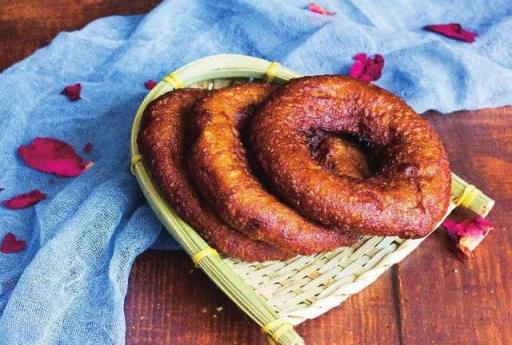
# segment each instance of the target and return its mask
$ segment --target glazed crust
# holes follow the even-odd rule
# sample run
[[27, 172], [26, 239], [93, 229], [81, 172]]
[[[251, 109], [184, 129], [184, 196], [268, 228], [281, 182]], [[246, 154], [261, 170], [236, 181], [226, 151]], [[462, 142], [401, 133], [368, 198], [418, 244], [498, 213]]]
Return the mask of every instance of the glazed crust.
[[251, 116], [255, 107], [272, 91], [266, 84], [244, 84], [216, 90], [202, 100], [196, 105], [192, 132], [196, 138], [189, 155], [189, 170], [202, 195], [207, 198], [213, 209], [230, 225], [250, 237], [270, 243], [283, 250], [306, 255], [318, 252], [331, 250], [340, 246], [352, 244], [358, 237], [357, 235], [348, 235], [339, 231], [324, 227], [301, 216], [294, 210], [279, 201], [265, 189], [254, 175], [247, 159], [247, 153], [242, 141], [241, 131]]
[[[263, 171], [279, 195], [304, 214], [328, 226], [335, 226], [348, 231], [374, 235], [397, 235], [404, 238], [415, 238], [427, 235], [444, 215], [449, 204], [451, 184], [451, 175], [446, 153], [438, 137], [428, 124], [398, 97], [376, 86], [342, 76], [317, 76], [294, 79], [277, 90], [265, 103], [253, 120], [250, 130], [250, 142]], [[378, 173], [364, 180], [332, 173], [313, 158], [308, 147], [308, 134], [316, 130], [338, 133], [346, 133], [360, 137], [371, 143], [385, 159]]]
[[180, 217], [200, 233], [210, 245], [227, 255], [247, 261], [285, 260], [294, 255], [278, 249], [264, 242], [253, 240], [234, 230], [217, 217], [196, 192], [188, 173], [184, 161], [186, 150], [185, 133], [190, 111], [195, 102], [206, 94], [205, 90], [195, 89], [182, 89], [165, 94], [152, 102], [146, 108], [138, 140], [138, 144], [145, 161], [149, 166], [153, 176], [167, 200]]

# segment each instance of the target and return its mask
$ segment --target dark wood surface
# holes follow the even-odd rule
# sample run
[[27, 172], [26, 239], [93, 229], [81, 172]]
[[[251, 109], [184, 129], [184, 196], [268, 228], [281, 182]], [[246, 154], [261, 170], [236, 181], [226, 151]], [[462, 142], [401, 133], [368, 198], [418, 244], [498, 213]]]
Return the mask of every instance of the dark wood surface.
[[0, 0], [0, 71], [31, 54], [37, 49], [47, 44], [61, 31], [70, 31], [79, 29], [94, 19], [110, 15], [125, 15], [145, 13], [158, 4], [159, 0], [127, 0], [123, 1], [115, 0]]
[[[476, 258], [463, 262], [458, 259], [445, 233], [437, 231], [404, 261], [387, 272], [375, 283], [325, 315], [296, 327], [308, 344], [419, 344], [512, 344], [512, 234], [509, 230], [512, 224], [512, 107], [474, 111], [463, 111], [448, 115], [430, 113], [425, 115], [440, 134], [448, 150], [453, 170], [463, 178], [473, 183], [496, 200], [496, 206], [489, 218], [496, 228], [477, 250]], [[194, 268], [187, 256], [181, 252], [150, 251], [141, 255], [136, 261], [131, 274], [125, 308], [127, 320], [127, 344], [267, 344], [256, 325], [246, 317], [198, 270]], [[48, 43], [60, 31], [78, 29], [95, 18], [113, 14], [130, 14], [141, 13], [154, 7], [157, 1], [48, 1], [28, 1], [0, 0], [0, 71]]]

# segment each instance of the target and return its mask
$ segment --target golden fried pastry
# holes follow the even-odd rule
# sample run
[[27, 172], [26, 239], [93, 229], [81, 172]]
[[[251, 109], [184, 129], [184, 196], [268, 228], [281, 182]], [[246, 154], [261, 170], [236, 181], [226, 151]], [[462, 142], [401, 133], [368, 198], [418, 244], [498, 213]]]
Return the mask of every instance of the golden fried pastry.
[[[446, 212], [450, 199], [451, 175], [446, 153], [439, 138], [426, 122], [398, 97], [374, 85], [341, 76], [318, 76], [294, 79], [276, 90], [253, 119], [250, 129], [250, 144], [265, 175], [277, 194], [303, 214], [323, 224], [358, 233], [376, 235], [397, 235], [404, 238], [415, 238], [427, 235]], [[368, 142], [381, 158], [381, 165], [373, 175], [364, 179], [334, 173], [322, 166], [311, 154], [307, 137], [316, 131], [331, 133], [344, 133], [358, 137]]]
[[293, 254], [285, 252], [261, 241], [252, 240], [241, 233], [232, 229], [220, 219], [216, 215], [196, 192], [190, 178], [184, 161], [187, 148], [185, 131], [189, 118], [190, 110], [197, 100], [206, 95], [205, 90], [195, 89], [182, 89], [165, 94], [150, 103], [145, 110], [141, 131], [138, 138], [138, 142], [141, 152], [164, 196], [180, 217], [201, 234], [209, 244], [227, 255], [247, 261], [280, 260], [290, 258]]
[[330, 250], [340, 246], [351, 244], [359, 237], [355, 234], [349, 235], [340, 231], [322, 226], [305, 218], [270, 194], [256, 177], [249, 164], [247, 150], [244, 146], [242, 133], [248, 124], [254, 109], [267, 97], [272, 89], [266, 84], [244, 84], [216, 90], [198, 102], [191, 130], [194, 140], [189, 156], [189, 171], [203, 197], [207, 199], [212, 208], [233, 228], [237, 229], [251, 238], [267, 242], [287, 252], [307, 254]]
[[316, 155], [318, 160], [328, 169], [341, 176], [349, 176], [354, 178], [363, 179], [370, 177], [371, 173], [371, 167], [365, 154], [358, 145], [348, 140], [334, 136], [328, 135], [323, 138], [316, 149]]

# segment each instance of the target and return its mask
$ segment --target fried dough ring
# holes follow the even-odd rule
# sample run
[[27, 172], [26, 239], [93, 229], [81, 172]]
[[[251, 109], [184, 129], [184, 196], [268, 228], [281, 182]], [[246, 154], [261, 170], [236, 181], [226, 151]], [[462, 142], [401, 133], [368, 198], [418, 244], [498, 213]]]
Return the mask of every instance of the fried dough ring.
[[141, 128], [138, 139], [138, 144], [146, 162], [149, 166], [153, 176], [167, 200], [179, 215], [203, 236], [208, 243], [227, 255], [247, 261], [281, 260], [289, 258], [294, 255], [278, 249], [264, 242], [253, 240], [230, 228], [220, 219], [211, 210], [199, 196], [192, 185], [185, 165], [184, 158], [186, 149], [185, 136], [185, 130], [189, 117], [189, 111], [196, 101], [206, 95], [205, 91], [198, 89], [183, 89], [164, 94], [148, 105], [145, 111]]
[[202, 195], [208, 198], [209, 203], [228, 224], [250, 237], [270, 243], [283, 250], [303, 254], [310, 254], [333, 249], [340, 246], [352, 244], [357, 237], [327, 228], [307, 220], [266, 191], [250, 169], [242, 139], [241, 132], [253, 108], [262, 101], [270, 93], [270, 87], [263, 84], [244, 84], [217, 90], [199, 101], [195, 109], [196, 114], [193, 124], [197, 136], [189, 154], [189, 164], [190, 172]]
[[[446, 212], [450, 200], [451, 175], [446, 153], [438, 137], [426, 122], [398, 97], [376, 86], [340, 76], [319, 76], [294, 79], [276, 91], [264, 105], [254, 118], [250, 130], [250, 143], [265, 174], [280, 196], [309, 217], [329, 226], [335, 226], [345, 230], [374, 235], [396, 235], [406, 238], [422, 237], [429, 233]], [[336, 175], [320, 165], [309, 152], [307, 135], [313, 130], [355, 135], [369, 142], [386, 159], [375, 175], [365, 179]]]

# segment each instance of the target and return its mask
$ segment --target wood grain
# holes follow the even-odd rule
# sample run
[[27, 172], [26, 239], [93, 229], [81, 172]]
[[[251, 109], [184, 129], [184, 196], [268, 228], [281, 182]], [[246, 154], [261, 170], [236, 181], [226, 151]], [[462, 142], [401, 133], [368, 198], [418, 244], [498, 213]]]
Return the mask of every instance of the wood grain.
[[126, 1], [104, 0], [0, 0], [0, 71], [31, 54], [37, 49], [49, 43], [59, 32], [79, 29], [95, 19], [110, 15], [119, 15], [140, 14], [148, 11], [158, 4], [159, 0], [134, 0]]
[[[477, 250], [477, 257], [466, 262], [458, 260], [446, 235], [441, 232], [435, 233], [402, 263], [384, 274], [376, 283], [347, 301], [341, 306], [316, 319], [300, 325], [298, 329], [308, 344], [408, 344], [454, 344], [510, 344], [512, 337], [512, 267], [512, 234], [509, 230], [512, 224], [512, 107], [458, 112], [447, 116], [432, 112], [425, 115], [440, 134], [448, 150], [453, 170], [463, 178], [478, 185], [484, 191], [498, 202], [490, 217], [496, 228]], [[248, 319], [198, 270], [193, 268], [189, 258], [182, 252], [149, 251], [140, 256], [136, 261], [131, 274], [125, 306], [128, 344], [268, 344], [256, 325]], [[60, 31], [78, 29], [95, 18], [113, 14], [137, 14], [151, 9], [159, 1], [120, 1], [108, 0], [56, 1], [0, 0], [0, 71], [45, 45]]]
[[[204, 276], [202, 272], [194, 268], [188, 256], [182, 252], [160, 252], [150, 251], [138, 258], [131, 275], [128, 295], [125, 304], [127, 319], [127, 344], [137, 345], [148, 344], [256, 344], [267, 344], [266, 339], [254, 322], [250, 320]], [[390, 271], [368, 289], [353, 297], [339, 308], [335, 309], [316, 319], [299, 326], [298, 331], [305, 337], [307, 344], [339, 344], [341, 334], [346, 344], [398, 344], [398, 339], [396, 310], [393, 304], [392, 272]], [[361, 310], [371, 310], [376, 312], [368, 313]], [[222, 311], [217, 311], [216, 307], [222, 307]]]
[[448, 252], [452, 246], [445, 233], [436, 233], [405, 261], [398, 266], [398, 282], [403, 344], [510, 344], [512, 339], [512, 293], [510, 282], [512, 278], [512, 269], [509, 263], [512, 258], [512, 234], [509, 230], [512, 223], [512, 135], [510, 131], [512, 124], [512, 107], [497, 109], [455, 113], [450, 115], [430, 114], [429, 119], [443, 139], [449, 155], [453, 170], [465, 179], [474, 183], [487, 194], [496, 200], [496, 205], [489, 218], [496, 228], [477, 250], [475, 258], [462, 262]]

